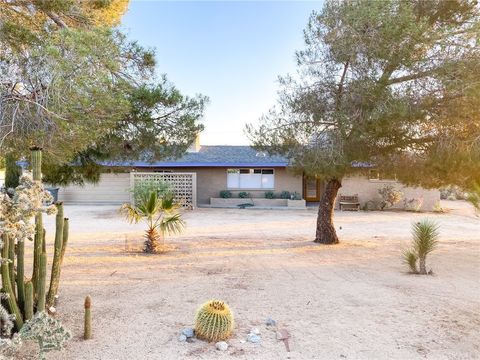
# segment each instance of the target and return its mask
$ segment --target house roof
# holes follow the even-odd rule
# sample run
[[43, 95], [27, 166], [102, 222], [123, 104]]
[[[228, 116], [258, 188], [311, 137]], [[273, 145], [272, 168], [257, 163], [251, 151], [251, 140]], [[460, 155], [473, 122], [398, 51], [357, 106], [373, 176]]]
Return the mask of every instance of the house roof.
[[262, 152], [258, 152], [253, 148], [249, 146], [228, 146], [224, 145], [218, 146], [214, 146], [202, 146], [198, 152], [190, 152], [177, 159], [171, 159], [157, 162], [137, 161], [109, 161], [101, 162], [101, 165], [113, 167], [126, 167], [130, 166], [135, 167], [234, 167], [287, 167], [288, 161], [285, 157], [279, 156], [271, 156]]

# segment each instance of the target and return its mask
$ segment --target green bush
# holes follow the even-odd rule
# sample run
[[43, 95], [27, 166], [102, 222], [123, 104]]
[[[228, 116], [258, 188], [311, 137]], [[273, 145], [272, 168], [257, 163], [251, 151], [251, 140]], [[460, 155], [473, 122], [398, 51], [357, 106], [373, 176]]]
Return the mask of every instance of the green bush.
[[250, 197], [250, 194], [247, 192], [241, 192], [238, 194], [239, 198], [246, 198]]
[[279, 196], [282, 199], [291, 199], [291, 193], [288, 191], [282, 191]]
[[220, 197], [225, 199], [233, 197], [232, 196], [232, 195], [231, 191], [227, 190], [223, 190], [221, 191], [220, 192]]
[[274, 199], [275, 197], [275, 193], [272, 191], [266, 191], [265, 194], [265, 198], [268, 199]]
[[295, 192], [292, 194], [290, 195], [293, 196], [293, 200], [302, 200], [302, 196], [299, 194], [301, 193]]
[[152, 191], [155, 191], [160, 198], [167, 193], [172, 192], [169, 184], [163, 181], [159, 182], [152, 182], [146, 181], [144, 182], [140, 181], [133, 186], [135, 187], [131, 190], [133, 193], [135, 204], [141, 202], [145, 197], [149, 197]]

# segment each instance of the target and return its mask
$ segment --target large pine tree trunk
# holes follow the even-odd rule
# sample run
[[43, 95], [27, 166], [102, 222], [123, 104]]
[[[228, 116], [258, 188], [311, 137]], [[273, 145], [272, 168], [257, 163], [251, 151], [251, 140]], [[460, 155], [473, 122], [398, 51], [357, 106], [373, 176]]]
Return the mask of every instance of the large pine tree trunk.
[[322, 195], [319, 206], [317, 220], [316, 238], [313, 242], [325, 244], [335, 244], [339, 242], [333, 223], [333, 214], [335, 201], [338, 191], [341, 186], [341, 182], [337, 179], [329, 179], [325, 187], [325, 190]]

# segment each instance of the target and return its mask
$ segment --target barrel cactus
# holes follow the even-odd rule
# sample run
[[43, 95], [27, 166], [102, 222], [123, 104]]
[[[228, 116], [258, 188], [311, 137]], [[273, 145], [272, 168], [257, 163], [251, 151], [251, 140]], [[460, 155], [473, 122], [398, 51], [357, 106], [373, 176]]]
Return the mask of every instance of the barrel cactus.
[[219, 341], [228, 339], [232, 334], [234, 323], [233, 315], [228, 305], [222, 301], [218, 300], [210, 300], [202, 305], [197, 312], [195, 320], [195, 332], [197, 337], [203, 339], [210, 341]]

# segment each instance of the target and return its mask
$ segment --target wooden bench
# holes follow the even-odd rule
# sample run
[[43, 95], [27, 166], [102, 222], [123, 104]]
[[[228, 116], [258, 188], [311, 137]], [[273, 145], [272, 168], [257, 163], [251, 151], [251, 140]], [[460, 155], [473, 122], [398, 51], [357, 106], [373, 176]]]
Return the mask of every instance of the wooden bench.
[[360, 204], [358, 198], [358, 194], [354, 194], [356, 195], [340, 195], [339, 206], [339, 207], [341, 211], [346, 210], [355, 211], [359, 211], [360, 207]]

